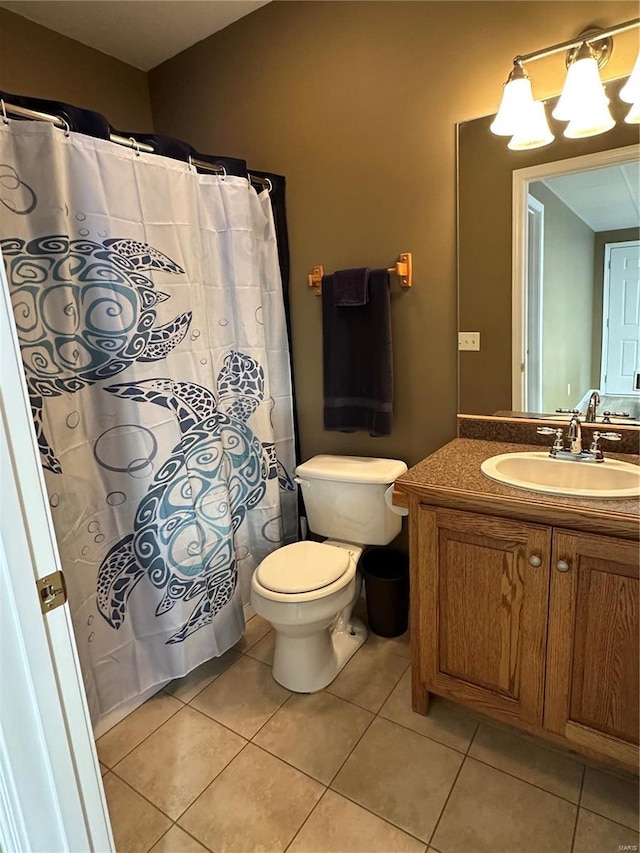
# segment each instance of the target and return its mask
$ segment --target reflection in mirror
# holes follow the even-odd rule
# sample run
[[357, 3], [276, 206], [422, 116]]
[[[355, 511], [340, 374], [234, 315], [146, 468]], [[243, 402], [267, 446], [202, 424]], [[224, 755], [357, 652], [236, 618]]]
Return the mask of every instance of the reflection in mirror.
[[513, 408], [533, 412], [555, 412], [559, 409], [586, 412], [591, 398], [598, 393], [600, 413], [612, 412], [611, 423], [640, 419], [640, 205], [640, 169], [638, 145], [630, 147], [522, 169], [513, 172], [513, 216], [514, 264], [513, 289]]
[[[579, 238], [570, 230], [568, 212], [564, 226], [554, 223], [552, 208], [568, 209], [577, 202], [561, 199], [561, 182], [551, 180], [571, 171], [584, 171], [579, 158], [605, 151], [612, 160], [587, 165], [595, 180], [603, 166], [620, 166], [612, 151], [636, 146], [631, 165], [619, 167], [616, 180], [629, 181], [629, 198], [638, 184], [638, 126], [624, 123], [624, 112], [615, 93], [625, 81], [612, 81], [606, 84], [617, 126], [602, 135], [576, 140], [563, 138], [564, 125], [551, 120], [555, 140], [549, 147], [526, 151], [509, 151], [489, 129], [493, 116], [458, 124], [458, 285], [459, 331], [480, 331], [480, 351], [459, 352], [459, 411], [487, 415], [532, 409], [553, 414], [555, 409], [584, 406], [592, 389], [605, 390], [602, 386], [602, 333], [598, 330], [603, 316], [604, 279], [599, 281], [597, 269], [604, 271], [604, 252], [612, 253], [612, 243], [638, 239], [638, 214], [627, 232], [627, 220], [588, 225], [579, 214], [574, 215], [591, 234], [585, 242], [593, 247], [591, 262], [573, 260], [568, 256], [549, 271], [553, 278], [545, 285], [545, 266], [551, 264], [551, 242], [570, 248]], [[521, 184], [522, 199], [517, 210], [520, 222], [512, 217], [514, 173], [522, 175], [534, 167], [542, 167]], [[521, 245], [527, 219], [532, 241], [539, 249], [528, 258]], [[523, 280], [539, 275], [538, 296], [524, 297]], [[587, 276], [590, 267], [592, 300], [576, 290], [578, 277]], [[628, 374], [635, 339], [624, 344], [622, 356], [624, 371]], [[597, 191], [596, 207], [603, 207], [612, 173], [607, 174], [605, 186]], [[621, 407], [612, 400], [600, 405], [599, 413]], [[528, 336], [534, 350], [525, 358], [524, 341]], [[632, 312], [630, 299], [625, 296], [626, 313]], [[584, 263], [588, 271], [579, 274], [578, 263]], [[511, 242], [514, 226], [519, 238]], [[546, 103], [550, 114], [554, 100]]]

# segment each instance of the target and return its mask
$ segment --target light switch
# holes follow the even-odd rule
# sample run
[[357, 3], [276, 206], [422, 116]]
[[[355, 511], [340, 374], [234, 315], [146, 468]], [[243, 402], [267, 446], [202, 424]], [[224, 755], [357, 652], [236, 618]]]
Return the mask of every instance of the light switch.
[[480, 351], [480, 332], [458, 332], [458, 351]]

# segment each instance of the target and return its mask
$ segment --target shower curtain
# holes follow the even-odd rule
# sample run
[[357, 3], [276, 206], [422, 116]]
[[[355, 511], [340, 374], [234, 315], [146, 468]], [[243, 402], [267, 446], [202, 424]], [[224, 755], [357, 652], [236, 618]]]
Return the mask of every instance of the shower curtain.
[[94, 721], [156, 685], [181, 675], [232, 646], [241, 636], [253, 569], [268, 553], [296, 537], [296, 494], [292, 478], [295, 461], [289, 356], [273, 217], [267, 190], [257, 194], [245, 177], [200, 175], [186, 163], [138, 153], [101, 139], [62, 131], [46, 123], [13, 121], [0, 127], [0, 238], [47, 487], [63, 566], [90, 710]]

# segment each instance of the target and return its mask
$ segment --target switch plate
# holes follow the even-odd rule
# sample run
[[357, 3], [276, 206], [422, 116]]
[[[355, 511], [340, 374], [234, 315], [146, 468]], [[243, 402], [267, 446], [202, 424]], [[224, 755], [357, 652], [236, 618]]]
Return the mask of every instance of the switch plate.
[[458, 332], [458, 351], [480, 351], [480, 332]]

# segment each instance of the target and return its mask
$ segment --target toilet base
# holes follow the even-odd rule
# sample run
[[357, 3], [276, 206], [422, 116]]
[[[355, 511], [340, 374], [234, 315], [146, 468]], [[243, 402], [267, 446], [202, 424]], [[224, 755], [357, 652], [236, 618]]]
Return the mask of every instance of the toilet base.
[[309, 633], [306, 625], [305, 636], [300, 636], [297, 632], [276, 626], [276, 641], [272, 674], [275, 680], [290, 691], [301, 693], [310, 693], [319, 691], [331, 683], [353, 655], [363, 644], [367, 637], [367, 628], [358, 618], [347, 619], [342, 611], [331, 624], [323, 630]]

